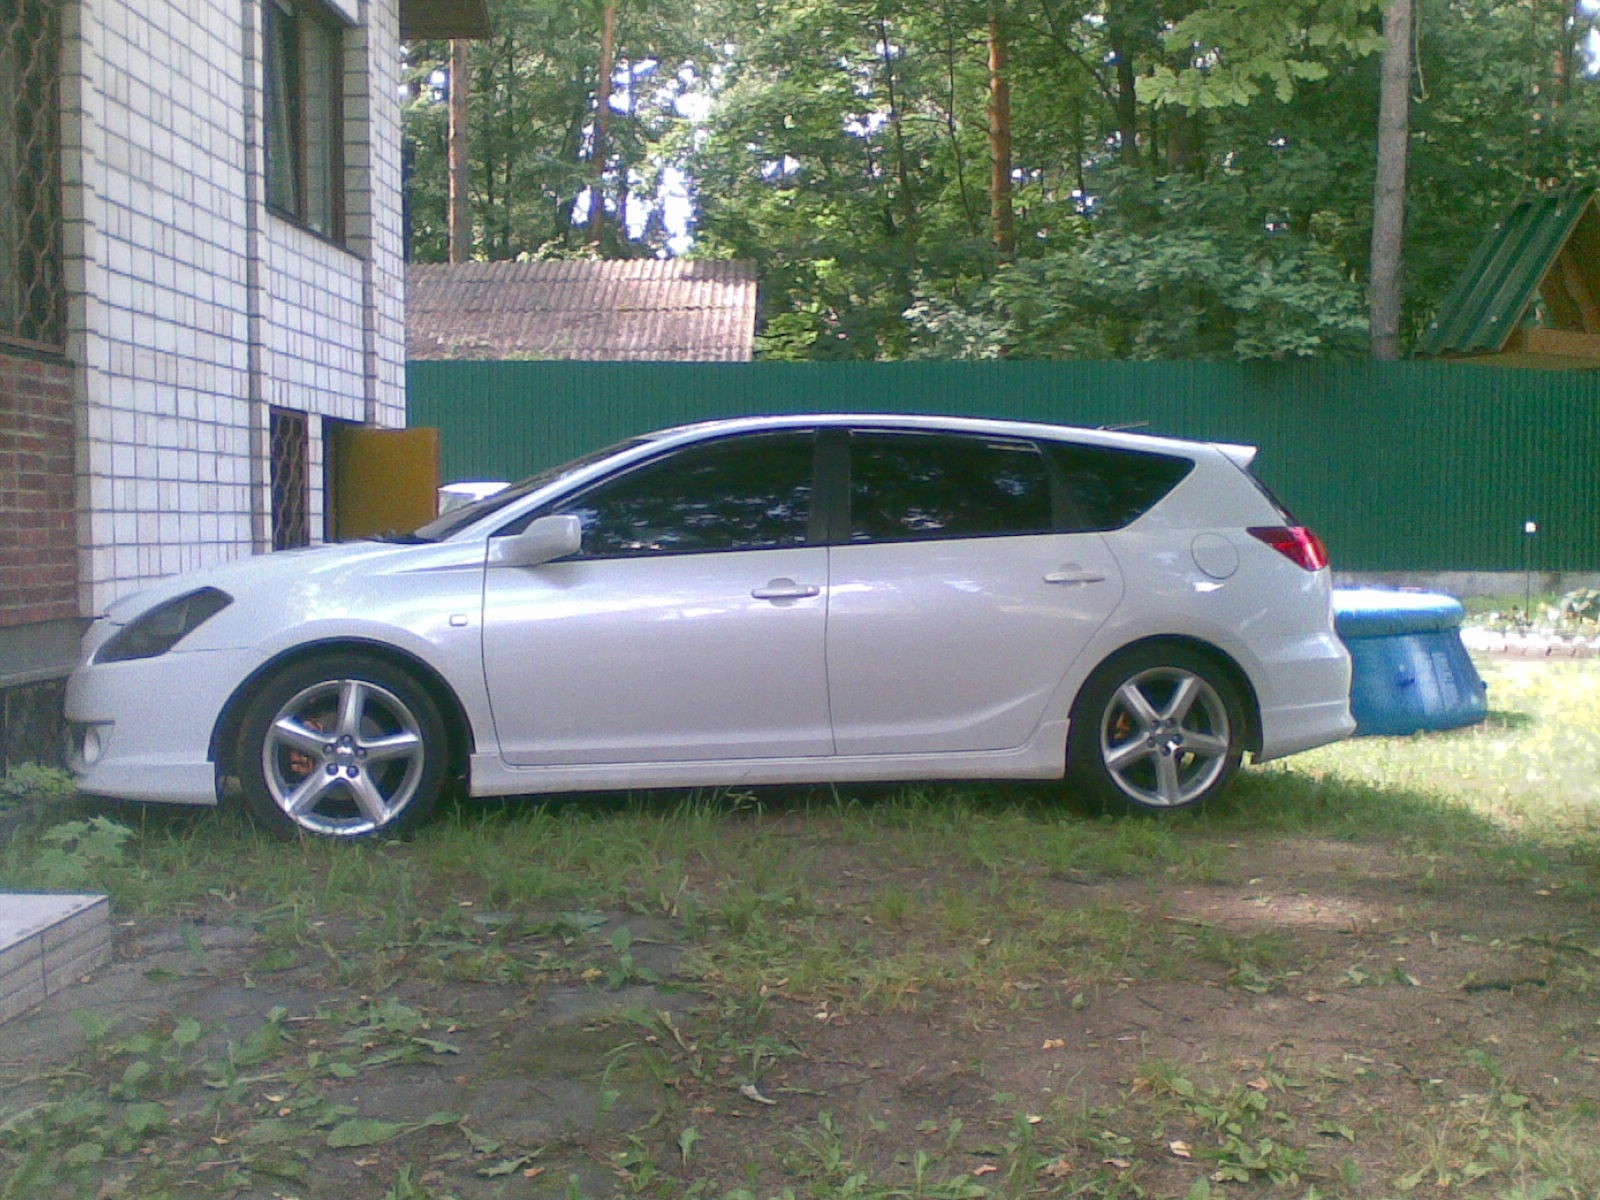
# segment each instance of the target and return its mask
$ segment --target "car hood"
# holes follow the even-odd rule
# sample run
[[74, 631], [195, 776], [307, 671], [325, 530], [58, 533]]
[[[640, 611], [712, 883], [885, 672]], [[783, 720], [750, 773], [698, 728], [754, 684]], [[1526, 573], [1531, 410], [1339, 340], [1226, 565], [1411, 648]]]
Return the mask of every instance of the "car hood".
[[482, 541], [435, 543], [402, 543], [362, 541], [267, 553], [164, 579], [138, 592], [112, 602], [103, 615], [112, 625], [123, 625], [165, 601], [207, 586], [219, 589], [244, 608], [319, 607], [319, 598], [341, 608], [378, 579], [394, 575], [481, 567], [486, 549]]

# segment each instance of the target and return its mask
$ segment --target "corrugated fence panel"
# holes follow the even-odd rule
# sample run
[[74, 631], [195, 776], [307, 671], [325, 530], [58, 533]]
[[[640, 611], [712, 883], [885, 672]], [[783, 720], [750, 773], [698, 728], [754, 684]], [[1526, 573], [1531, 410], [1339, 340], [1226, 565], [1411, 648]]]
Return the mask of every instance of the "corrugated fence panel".
[[[441, 473], [446, 480], [516, 478], [630, 434], [690, 421], [743, 414], [819, 411], [956, 413], [1132, 428], [1147, 432], [1260, 446], [1256, 472], [1300, 518], [1324, 535], [1339, 567], [1350, 570], [1522, 570], [1600, 571], [1600, 373], [1524, 371], [1450, 364], [1362, 362], [1274, 366], [1204, 363], [697, 364], [431, 361], [408, 364], [409, 421], [441, 429]], [[1522, 531], [1529, 519], [1540, 527], [1531, 541]]]

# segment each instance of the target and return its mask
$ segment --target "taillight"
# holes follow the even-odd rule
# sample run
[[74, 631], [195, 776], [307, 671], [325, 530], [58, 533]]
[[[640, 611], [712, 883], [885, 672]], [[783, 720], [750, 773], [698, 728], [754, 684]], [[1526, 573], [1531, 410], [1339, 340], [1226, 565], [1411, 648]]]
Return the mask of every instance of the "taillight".
[[1250, 527], [1248, 533], [1285, 556], [1297, 565], [1308, 571], [1317, 571], [1327, 566], [1329, 561], [1325, 545], [1315, 533], [1303, 526], [1277, 526], [1273, 527]]

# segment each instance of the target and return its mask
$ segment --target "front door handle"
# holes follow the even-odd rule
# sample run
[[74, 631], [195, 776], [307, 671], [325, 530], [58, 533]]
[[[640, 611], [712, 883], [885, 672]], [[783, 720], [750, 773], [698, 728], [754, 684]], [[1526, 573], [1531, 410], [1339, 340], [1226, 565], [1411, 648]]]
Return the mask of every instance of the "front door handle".
[[780, 577], [772, 580], [764, 586], [753, 589], [751, 593], [752, 597], [759, 600], [790, 600], [815, 597], [820, 594], [820, 586], [799, 584], [795, 580], [785, 577]]
[[1057, 570], [1043, 576], [1045, 583], [1070, 586], [1103, 582], [1106, 578], [1105, 574], [1081, 568], [1078, 564], [1070, 563]]

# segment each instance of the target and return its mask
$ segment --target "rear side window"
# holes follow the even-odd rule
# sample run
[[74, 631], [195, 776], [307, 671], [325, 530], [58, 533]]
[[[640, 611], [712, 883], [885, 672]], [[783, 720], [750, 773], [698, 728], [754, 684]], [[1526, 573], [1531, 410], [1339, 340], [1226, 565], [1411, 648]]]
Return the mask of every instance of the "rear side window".
[[1163, 498], [1194, 469], [1192, 460], [1182, 457], [1122, 448], [1053, 442], [1048, 449], [1060, 473], [1066, 490], [1073, 532], [1097, 532], [1119, 529], [1133, 522]]
[[850, 439], [850, 542], [864, 543], [1042, 533], [1052, 530], [1052, 503], [1049, 467], [1033, 442], [1020, 440], [926, 433], [856, 431]]

